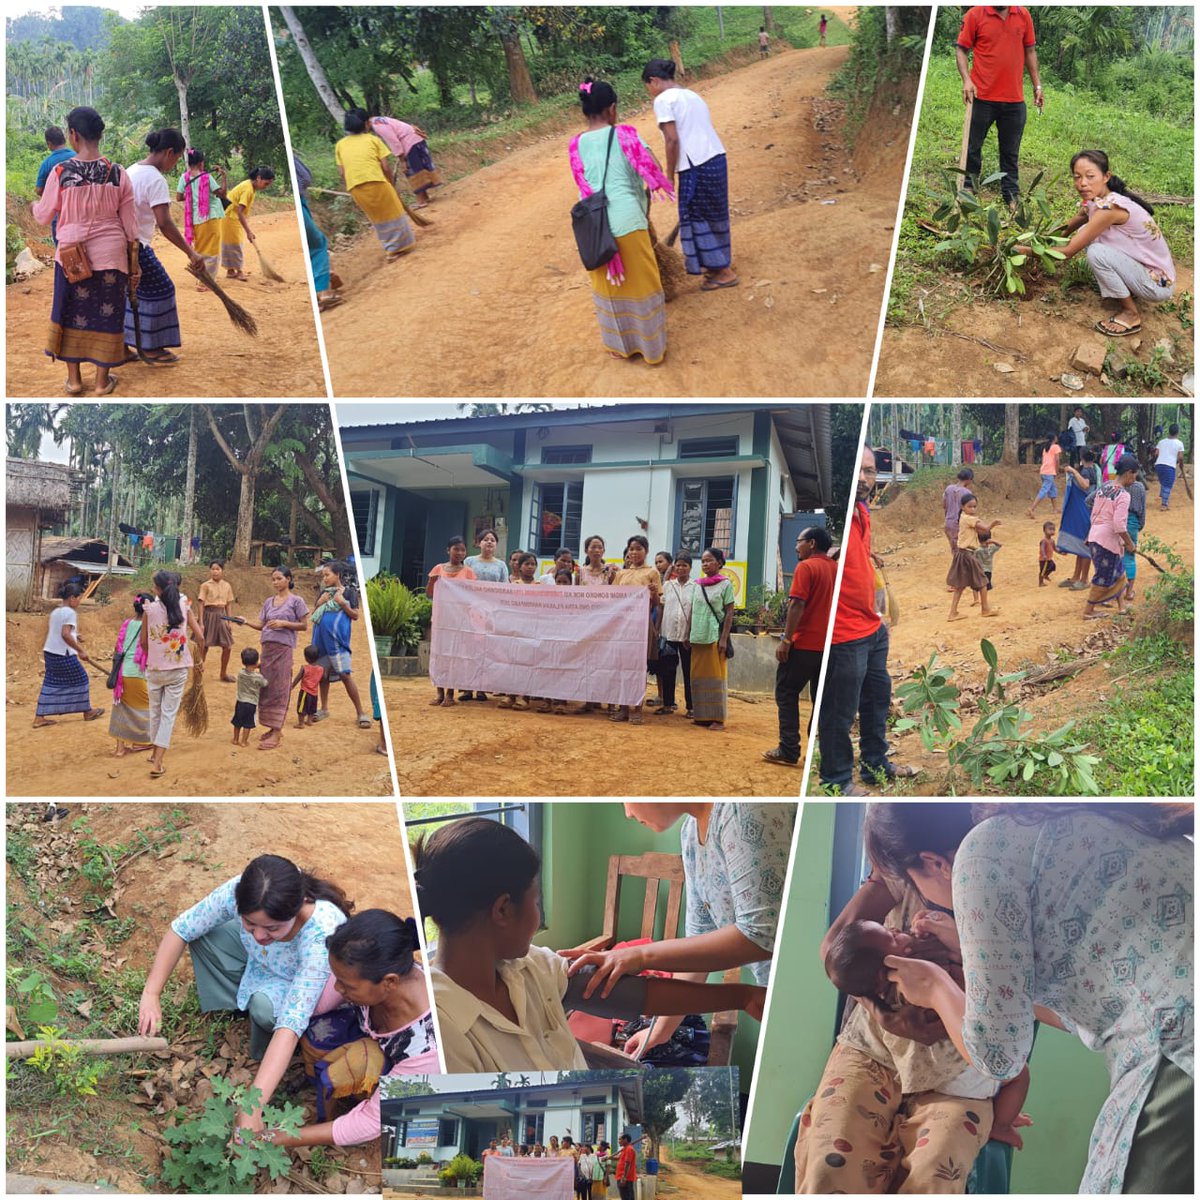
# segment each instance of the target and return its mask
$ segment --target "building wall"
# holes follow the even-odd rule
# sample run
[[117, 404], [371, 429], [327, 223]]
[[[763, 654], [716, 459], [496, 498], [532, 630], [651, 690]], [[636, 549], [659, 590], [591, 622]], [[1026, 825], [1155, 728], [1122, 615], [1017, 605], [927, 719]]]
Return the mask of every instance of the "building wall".
[[9, 506], [6, 510], [6, 608], [10, 611], [19, 611], [28, 607], [33, 596], [39, 543], [38, 530], [38, 512], [31, 508]]

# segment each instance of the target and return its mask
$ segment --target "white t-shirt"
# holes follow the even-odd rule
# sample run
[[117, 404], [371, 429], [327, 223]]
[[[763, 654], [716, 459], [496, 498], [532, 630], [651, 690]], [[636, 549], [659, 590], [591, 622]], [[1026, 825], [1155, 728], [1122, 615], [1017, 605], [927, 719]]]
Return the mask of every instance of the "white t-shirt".
[[1072, 417], [1068, 422], [1068, 429], [1074, 433], [1075, 437], [1075, 444], [1080, 447], [1084, 444], [1088, 427], [1087, 423], [1083, 418], [1077, 417]]
[[127, 168], [133, 192], [138, 239], [145, 246], [150, 246], [157, 227], [153, 211], [154, 205], [169, 204], [171, 198], [167, 181], [158, 169], [146, 164], [138, 163]]
[[1179, 456], [1185, 453], [1185, 447], [1182, 441], [1177, 438], [1165, 437], [1157, 445], [1157, 454], [1156, 465], [1164, 465], [1174, 468], [1178, 465]]
[[77, 628], [77, 614], [73, 608], [65, 603], [50, 612], [47, 637], [43, 648], [45, 652], [61, 655], [77, 656], [77, 651], [68, 645], [63, 637], [63, 628]]
[[724, 154], [725, 150], [712, 125], [708, 107], [702, 97], [689, 89], [673, 86], [659, 93], [654, 100], [655, 119], [659, 125], [674, 121], [680, 144], [678, 170], [684, 170], [700, 165], [717, 156]]

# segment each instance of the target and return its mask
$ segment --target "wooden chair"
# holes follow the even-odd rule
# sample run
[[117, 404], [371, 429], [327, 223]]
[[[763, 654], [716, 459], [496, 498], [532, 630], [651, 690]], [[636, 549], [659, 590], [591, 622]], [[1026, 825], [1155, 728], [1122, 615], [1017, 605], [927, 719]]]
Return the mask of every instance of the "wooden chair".
[[[682, 856], [656, 852], [636, 856], [614, 855], [609, 858], [605, 901], [603, 933], [579, 945], [576, 950], [599, 951], [608, 950], [622, 940], [618, 932], [623, 881], [630, 879], [645, 880], [640, 938], [655, 939], [660, 897], [660, 884], [668, 884], [662, 937], [669, 939], [680, 935], [681, 915], [685, 877]], [[709, 1027], [710, 1039], [709, 1066], [727, 1066], [731, 1064], [732, 1046], [739, 1013], [736, 1009], [713, 1014]], [[607, 1057], [601, 1054], [593, 1055], [593, 1050], [613, 1050], [582, 1041], [585, 1057], [599, 1059]], [[741, 977], [741, 968], [734, 967], [724, 973], [723, 982], [738, 983]]]

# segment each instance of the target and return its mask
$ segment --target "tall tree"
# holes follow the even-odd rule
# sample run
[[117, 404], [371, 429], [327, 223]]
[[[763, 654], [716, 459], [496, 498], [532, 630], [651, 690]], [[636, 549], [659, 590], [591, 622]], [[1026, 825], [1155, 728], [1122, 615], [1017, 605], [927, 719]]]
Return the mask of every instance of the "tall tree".
[[514, 103], [519, 105], [536, 103], [538, 98], [531, 78], [520, 38], [521, 33], [517, 10], [510, 8], [496, 8], [491, 15], [493, 26], [499, 38], [507, 66], [510, 94]]
[[179, 104], [180, 130], [188, 146], [193, 145], [190, 128], [189, 90], [218, 31], [218, 10], [205, 7], [176, 8], [165, 6], [152, 10], [155, 29], [163, 42]]
[[951, 460], [953, 466], [960, 466], [962, 462], [962, 406], [956, 403], [951, 405]]
[[279, 10], [292, 36], [293, 42], [318, 95], [339, 128], [342, 126], [346, 111], [330, 84], [327, 77], [292, 6], [280, 6]]
[[195, 494], [197, 447], [196, 409], [194, 404], [189, 406], [189, 425], [187, 459], [185, 483], [183, 529], [184, 546], [180, 550], [186, 558], [190, 552], [191, 541], [195, 533]]
[[1019, 465], [1019, 448], [1020, 440], [1019, 417], [1019, 405], [1006, 403], [1004, 407], [1004, 438], [1000, 466], [1013, 467]]

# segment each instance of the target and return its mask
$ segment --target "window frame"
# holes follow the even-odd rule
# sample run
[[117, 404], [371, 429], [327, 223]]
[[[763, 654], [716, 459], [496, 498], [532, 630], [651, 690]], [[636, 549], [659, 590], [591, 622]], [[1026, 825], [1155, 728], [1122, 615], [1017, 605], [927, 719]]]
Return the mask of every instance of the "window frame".
[[[678, 461], [691, 461], [708, 458], [737, 458], [740, 450], [740, 437], [736, 434], [713, 437], [696, 437], [679, 439], [676, 455]], [[731, 444], [731, 449], [723, 448]]]
[[[356, 488], [352, 485], [350, 489], [351, 518], [360, 557], [373, 557], [376, 551], [379, 500], [382, 490], [374, 486]], [[355, 498], [364, 494], [370, 496], [366, 521], [366, 538], [361, 536], [357, 512], [355, 508]]]
[[737, 560], [737, 513], [740, 476], [735, 473], [728, 475], [704, 476], [691, 477], [685, 476], [676, 479], [673, 531], [674, 535], [673, 542], [676, 550], [689, 549], [696, 559], [711, 542], [706, 542], [703, 535], [699, 547], [693, 550], [685, 546], [682, 539], [682, 517], [685, 500], [684, 495], [686, 486], [701, 483], [704, 488], [704, 528], [708, 527], [709, 493], [710, 484], [727, 480], [732, 483], [730, 506], [730, 524], [729, 547], [724, 551], [728, 560]]
[[[592, 464], [593, 448], [591, 444], [581, 444], [577, 445], [543, 446], [541, 450], [541, 465], [562, 466], [583, 466]], [[559, 457], [569, 455], [574, 456], [580, 454], [584, 457]]]
[[[558, 549], [566, 545], [577, 560], [581, 557], [583, 497], [584, 479], [549, 482], [538, 481], [534, 483], [531, 501], [530, 516], [527, 532], [529, 542], [526, 549], [541, 558], [551, 558]], [[563, 491], [560, 534], [552, 549], [545, 553], [541, 548], [542, 542], [541, 528], [545, 489], [562, 487]], [[578, 527], [573, 540], [568, 536], [568, 511], [570, 504], [573, 489], [578, 501]]]

